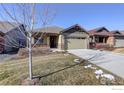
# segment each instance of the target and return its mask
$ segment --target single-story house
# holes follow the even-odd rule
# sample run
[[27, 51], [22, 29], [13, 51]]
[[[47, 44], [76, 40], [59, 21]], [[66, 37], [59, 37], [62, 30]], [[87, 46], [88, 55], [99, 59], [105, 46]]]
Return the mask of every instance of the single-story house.
[[112, 47], [124, 47], [124, 36], [121, 32], [117, 31], [109, 31], [107, 28], [103, 27], [99, 27], [101, 28], [97, 28], [89, 31], [88, 32], [90, 36], [90, 48], [97, 48]]
[[[37, 29], [34, 29], [32, 32], [32, 46], [38, 47], [37, 46], [41, 47], [50, 48], [55, 48], [60, 50], [79, 49], [95, 48], [106, 47], [124, 47], [124, 35], [122, 32], [118, 31], [109, 31], [107, 28], [103, 27], [98, 28], [88, 31], [87, 31], [79, 25], [77, 24], [74, 25], [65, 29], [57, 26], [46, 27]], [[27, 36], [26, 29], [25, 25], [19, 23], [7, 22], [0, 22], [0, 53], [4, 52], [5, 53], [13, 53], [13, 52], [17, 53], [20, 48], [24, 48], [28, 45], [27, 42]]]
[[[42, 28], [38, 29], [35, 29], [32, 33], [32, 45], [48, 48], [56, 48], [61, 50], [76, 49], [89, 48], [89, 35], [87, 31], [83, 28], [77, 24], [65, 29], [64, 29], [60, 27], [55, 26]], [[20, 48], [25, 48], [28, 44], [27, 45], [26, 33], [25, 28], [23, 24], [19, 24], [7, 22], [0, 22], [0, 27], [1, 37], [4, 39], [1, 39], [0, 44], [1, 44], [0, 48], [2, 53], [4, 50], [4, 53], [17, 53]]]
[[111, 36], [110, 42], [111, 40], [111, 38], [113, 42], [113, 46], [116, 47], [124, 47], [124, 34], [122, 33], [120, 32], [122, 31], [115, 30], [117, 31], [113, 31], [109, 32], [111, 33], [110, 37]]
[[75, 25], [74, 25], [68, 28], [64, 29], [60, 27], [55, 26], [51, 27], [43, 28], [39, 29], [35, 29], [33, 32], [32, 44], [36, 44], [36, 46], [46, 47], [51, 48], [57, 48], [61, 50], [76, 49], [90, 48], [89, 47], [89, 35], [87, 31], [83, 28], [77, 24]]
[[0, 45], [1, 43], [0, 48], [1, 50], [0, 51], [6, 53], [14, 53], [18, 52], [19, 48], [23, 48], [26, 47], [26, 41], [27, 43], [26, 38], [26, 33], [24, 25], [22, 24], [11, 22], [7, 22], [3, 21], [5, 22], [0, 22], [0, 32], [4, 35], [1, 35], [2, 40], [0, 40]]

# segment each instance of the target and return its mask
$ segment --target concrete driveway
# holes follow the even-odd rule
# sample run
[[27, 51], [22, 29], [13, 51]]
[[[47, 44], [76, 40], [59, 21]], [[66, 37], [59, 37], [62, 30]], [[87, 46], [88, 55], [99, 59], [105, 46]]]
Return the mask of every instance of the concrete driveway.
[[92, 63], [97, 65], [113, 73], [123, 78], [124, 80], [124, 55], [122, 54], [114, 53], [106, 51], [93, 50], [87, 49], [75, 49], [73, 50], [68, 50], [68, 52], [84, 59], [87, 59], [88, 60]]

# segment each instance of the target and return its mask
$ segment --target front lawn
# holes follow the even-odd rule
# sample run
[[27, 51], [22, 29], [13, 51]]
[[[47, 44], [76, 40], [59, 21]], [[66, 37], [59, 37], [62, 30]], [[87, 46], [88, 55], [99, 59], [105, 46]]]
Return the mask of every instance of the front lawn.
[[[38, 56], [33, 57], [33, 75], [35, 76], [39, 76], [41, 77], [37, 84], [40, 85], [101, 85], [101, 83], [99, 79], [97, 79], [95, 74], [94, 73], [95, 70], [88, 68], [84, 68], [85, 64], [86, 65], [91, 63], [87, 63], [87, 61], [84, 62], [80, 64], [75, 63], [74, 60], [74, 59], [79, 58], [73, 55], [62, 53], [53, 53], [53, 54]], [[22, 58], [24, 59], [13, 59], [6, 61], [8, 62], [0, 63], [0, 85], [21, 85], [24, 80], [27, 79], [28, 75], [28, 59], [26, 58]], [[117, 80], [111, 85], [122, 85], [124, 84], [124, 80], [119, 77], [115, 76], [115, 80]], [[98, 69], [102, 69], [98, 67], [97, 67], [94, 65], [92, 65]], [[103, 70], [104, 72], [108, 73], [110, 72], [106, 72], [108, 71]]]

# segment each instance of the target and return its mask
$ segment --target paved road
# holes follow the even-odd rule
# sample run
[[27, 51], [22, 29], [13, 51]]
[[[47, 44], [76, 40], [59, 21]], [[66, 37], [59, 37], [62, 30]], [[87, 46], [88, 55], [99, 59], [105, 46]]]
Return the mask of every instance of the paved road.
[[123, 78], [124, 78], [124, 55], [122, 54], [114, 53], [106, 51], [93, 50], [87, 49], [76, 49], [72, 50], [68, 50], [68, 52], [80, 57], [84, 59], [86, 59], [90, 61], [90, 62], [99, 66], [109, 71], [110, 71], [115, 74]]

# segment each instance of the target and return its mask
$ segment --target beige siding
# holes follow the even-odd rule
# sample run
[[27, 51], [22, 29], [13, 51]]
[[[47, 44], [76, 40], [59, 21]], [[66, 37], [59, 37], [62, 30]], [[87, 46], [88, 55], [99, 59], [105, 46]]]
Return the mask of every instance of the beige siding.
[[[41, 43], [41, 47], [43, 45], [47, 45], [49, 48], [49, 44], [50, 40], [49, 36], [45, 36], [43, 39], [43, 43]], [[32, 44], [35, 44], [35, 41], [36, 42], [39, 40], [35, 40], [33, 36], [32, 38]], [[41, 39], [39, 37], [36, 39]], [[36, 44], [36, 45], [40, 45], [38, 44]]]
[[85, 32], [76, 32], [72, 33], [68, 33], [67, 36], [70, 37], [77, 37], [88, 38], [90, 36]]

